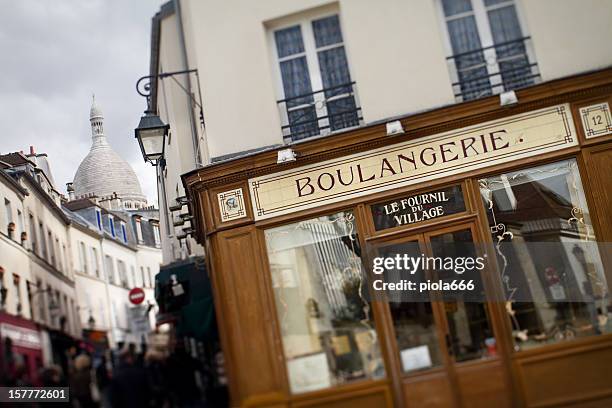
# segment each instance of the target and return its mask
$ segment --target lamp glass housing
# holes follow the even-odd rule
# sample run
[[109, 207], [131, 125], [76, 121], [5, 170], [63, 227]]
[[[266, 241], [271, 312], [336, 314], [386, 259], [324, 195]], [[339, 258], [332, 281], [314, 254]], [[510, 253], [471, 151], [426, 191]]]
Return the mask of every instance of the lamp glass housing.
[[138, 140], [145, 161], [156, 162], [163, 158], [166, 138], [169, 130], [169, 125], [163, 123], [159, 117], [151, 112], [145, 112], [145, 114], [141, 119], [138, 128], [135, 129], [135, 135]]

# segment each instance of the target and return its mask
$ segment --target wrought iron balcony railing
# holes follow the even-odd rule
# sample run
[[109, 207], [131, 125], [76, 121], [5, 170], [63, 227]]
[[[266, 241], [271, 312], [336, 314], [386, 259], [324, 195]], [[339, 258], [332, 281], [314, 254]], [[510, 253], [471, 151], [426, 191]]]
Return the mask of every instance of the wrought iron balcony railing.
[[493, 45], [488, 47], [461, 53], [448, 57], [449, 68], [453, 76], [453, 90], [455, 98], [459, 101], [472, 100], [532, 85], [540, 80], [540, 74], [531, 48], [530, 37], [522, 38]]
[[294, 141], [317, 135], [324, 135], [337, 130], [358, 126], [363, 122], [362, 113], [355, 96], [355, 82], [350, 82], [313, 92], [292, 97], [277, 101], [281, 114], [283, 139], [287, 141]]

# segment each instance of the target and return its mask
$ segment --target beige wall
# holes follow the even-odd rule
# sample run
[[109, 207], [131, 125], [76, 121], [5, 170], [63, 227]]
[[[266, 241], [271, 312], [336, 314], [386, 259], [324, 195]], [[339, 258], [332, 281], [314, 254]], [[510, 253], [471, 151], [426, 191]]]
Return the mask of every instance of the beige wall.
[[550, 80], [606, 67], [612, 65], [612, 46], [609, 42], [612, 38], [612, 1], [608, 0], [522, 0], [522, 6], [525, 14], [535, 50], [537, 61], [544, 80]]

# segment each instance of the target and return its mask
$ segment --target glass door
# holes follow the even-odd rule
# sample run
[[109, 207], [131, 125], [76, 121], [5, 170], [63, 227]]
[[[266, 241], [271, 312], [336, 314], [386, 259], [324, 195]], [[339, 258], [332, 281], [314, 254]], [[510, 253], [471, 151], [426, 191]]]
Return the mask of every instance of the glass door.
[[[400, 363], [403, 399], [407, 407], [426, 407], [505, 406], [510, 397], [506, 395], [507, 386], [498, 354], [497, 343], [488, 305], [485, 301], [485, 286], [481, 272], [473, 271], [458, 274], [455, 269], [443, 268], [440, 263], [433, 262], [416, 269], [409, 279], [417, 285], [435, 282], [442, 284], [460, 279], [473, 280], [474, 288], [466, 295], [456, 294], [443, 296], [435, 289], [407, 296], [393, 291], [386, 291], [386, 301], [395, 336], [395, 353]], [[374, 254], [385, 259], [403, 257], [437, 259], [479, 257], [474, 243], [479, 240], [474, 222], [470, 222], [449, 227], [436, 227], [422, 233], [376, 242]], [[406, 272], [386, 267], [382, 278], [387, 282], [399, 282], [399, 274]]]

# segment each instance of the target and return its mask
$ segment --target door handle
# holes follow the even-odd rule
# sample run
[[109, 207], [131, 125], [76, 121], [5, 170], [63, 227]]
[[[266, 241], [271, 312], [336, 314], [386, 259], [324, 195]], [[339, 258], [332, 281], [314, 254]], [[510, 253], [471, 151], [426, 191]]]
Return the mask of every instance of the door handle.
[[448, 334], [445, 334], [445, 339], [448, 352], [451, 356], [454, 354], [450, 334], [446, 333]]

